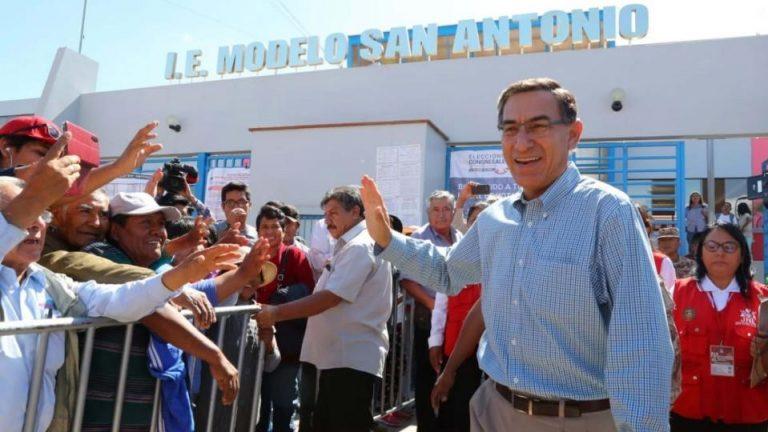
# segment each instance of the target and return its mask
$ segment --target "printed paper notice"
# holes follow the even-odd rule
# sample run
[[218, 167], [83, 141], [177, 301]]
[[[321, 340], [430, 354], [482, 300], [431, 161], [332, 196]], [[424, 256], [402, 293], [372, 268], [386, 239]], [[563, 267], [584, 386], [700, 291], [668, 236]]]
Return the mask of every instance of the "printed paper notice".
[[422, 182], [422, 174], [421, 147], [417, 145], [402, 145], [377, 148], [376, 180], [382, 194], [389, 213], [397, 216], [402, 220], [404, 225], [420, 225], [422, 217], [422, 200], [421, 196]]

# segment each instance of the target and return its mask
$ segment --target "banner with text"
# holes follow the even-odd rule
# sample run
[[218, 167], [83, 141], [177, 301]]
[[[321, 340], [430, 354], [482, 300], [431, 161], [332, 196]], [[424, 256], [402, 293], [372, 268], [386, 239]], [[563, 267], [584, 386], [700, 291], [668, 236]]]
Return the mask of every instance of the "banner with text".
[[[501, 148], [497, 147], [490, 147], [486, 149], [451, 149], [449, 157], [448, 190], [457, 196], [463, 187], [470, 181], [490, 185], [491, 194], [498, 196], [507, 196], [517, 191], [518, 187], [514, 181], [504, 160]], [[485, 197], [480, 195], [480, 199]]]

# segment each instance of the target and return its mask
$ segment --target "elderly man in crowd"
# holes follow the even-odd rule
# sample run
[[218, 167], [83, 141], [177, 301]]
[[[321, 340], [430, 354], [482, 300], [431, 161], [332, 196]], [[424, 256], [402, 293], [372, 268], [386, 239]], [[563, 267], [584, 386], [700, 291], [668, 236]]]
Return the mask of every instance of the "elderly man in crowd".
[[[137, 192], [133, 193], [119, 193], [109, 205], [110, 221], [109, 233], [106, 241], [93, 243], [85, 247], [84, 251], [106, 258], [118, 264], [129, 264], [162, 273], [171, 269], [172, 256], [162, 254], [167, 241], [166, 221], [178, 220], [181, 216], [176, 208], [159, 206], [149, 194]], [[119, 364], [119, 353], [114, 351], [113, 346], [122, 346], [125, 330], [117, 327], [98, 330], [95, 339], [90, 381], [83, 422], [85, 426], [102, 427], [111, 423], [114, 406], [115, 386], [118, 370], [114, 365]], [[130, 408], [133, 414], [130, 419], [123, 417], [123, 423], [135, 427], [148, 427], [152, 413], [152, 396], [154, 392], [154, 379], [146, 365], [148, 361], [147, 352], [151, 334], [144, 326], [137, 326], [134, 330], [129, 368], [129, 379], [132, 385], [126, 391], [125, 406]], [[258, 277], [262, 262], [266, 259], [266, 242], [259, 242], [251, 254], [260, 257], [250, 259], [235, 272], [196, 283], [193, 288], [206, 293], [210, 301], [215, 305], [234, 294], [249, 282]], [[226, 391], [222, 395], [225, 403], [231, 402], [234, 397], [234, 392]], [[191, 422], [191, 412], [187, 411], [186, 420]], [[212, 370], [215, 377], [219, 378], [218, 371]]]
[[[136, 320], [161, 306], [185, 284], [198, 279], [213, 270], [232, 268], [224, 261], [229, 258], [235, 246], [224, 245], [198, 252], [167, 273], [140, 281], [119, 285], [104, 285], [93, 282], [75, 282], [65, 276], [48, 271], [36, 264], [42, 252], [47, 222], [51, 218], [45, 209], [59, 199], [79, 176], [80, 167], [76, 156], [60, 156], [71, 136], [66, 133], [38, 163], [25, 188], [22, 180], [11, 178], [0, 179], [0, 256], [2, 260], [0, 271], [1, 312], [3, 321], [36, 319], [64, 316], [107, 316], [123, 321]], [[32, 333], [0, 337], [0, 368], [3, 372], [5, 390], [0, 405], [0, 429], [10, 431], [21, 430], [24, 421], [35, 359], [38, 336]], [[64, 360], [64, 333], [52, 333], [50, 337], [43, 373], [43, 384], [34, 419], [35, 431], [45, 431], [53, 419], [56, 375]]]
[[[69, 203], [52, 208], [53, 218], [45, 238], [44, 254], [38, 263], [53, 271], [65, 274], [77, 281], [93, 280], [102, 283], [123, 283], [154, 276], [155, 272], [147, 268], [126, 264], [118, 264], [108, 259], [79, 251], [92, 243], [104, 241], [109, 225], [108, 211], [109, 199], [102, 190], [96, 190]], [[222, 386], [222, 394], [230, 394], [234, 389], [227, 387], [237, 375], [237, 371], [217, 346], [201, 333], [171, 305], [168, 304], [140, 320], [149, 330], [175, 346], [209, 364], [213, 375]], [[170, 302], [191, 310], [195, 315], [195, 320], [206, 328], [216, 317], [206, 295], [193, 289], [184, 289]], [[104, 339], [104, 333], [123, 333], [118, 329], [104, 329], [96, 332], [100, 341]]]
[[[438, 375], [431, 365], [429, 352], [432, 312], [435, 307], [435, 290], [427, 286], [422, 285], [411, 279], [406, 272], [399, 285], [416, 300], [416, 307], [414, 315], [414, 344], [412, 353], [414, 369], [416, 413], [418, 428], [419, 432], [430, 432], [436, 430], [436, 417], [430, 405], [430, 394]], [[450, 192], [438, 190], [431, 193], [427, 200], [427, 210], [428, 222], [413, 233], [410, 237], [427, 241], [439, 246], [450, 246], [461, 238], [461, 234], [457, 229], [452, 227], [455, 204], [455, 198]], [[443, 307], [439, 314], [446, 315]]]
[[328, 192], [321, 202], [329, 232], [336, 241], [333, 256], [317, 283], [313, 294], [301, 299], [278, 305], [264, 305], [257, 318], [260, 327], [269, 327], [278, 322], [309, 317], [300, 358], [302, 362], [301, 417], [301, 430], [320, 432], [353, 431], [369, 431], [373, 425], [371, 409], [374, 385], [377, 378], [381, 378], [388, 344], [386, 325], [392, 302], [392, 277], [391, 266], [373, 255], [374, 244], [365, 227], [364, 210], [358, 189], [354, 187], [339, 187]]
[[472, 431], [590, 430], [595, 431], [668, 431], [673, 353], [662, 296], [641, 221], [627, 195], [610, 186], [582, 175], [568, 159], [569, 151], [575, 149], [583, 130], [573, 94], [551, 79], [535, 78], [516, 82], [503, 91], [497, 105], [504, 159], [521, 190], [485, 209], [464, 237], [448, 249], [390, 232], [383, 201], [372, 178], [363, 177], [363, 191], [368, 231], [382, 251], [380, 255], [423, 284], [452, 295], [472, 283], [482, 282], [481, 309], [486, 328], [477, 351], [481, 368], [490, 378], [475, 393], [470, 406]]

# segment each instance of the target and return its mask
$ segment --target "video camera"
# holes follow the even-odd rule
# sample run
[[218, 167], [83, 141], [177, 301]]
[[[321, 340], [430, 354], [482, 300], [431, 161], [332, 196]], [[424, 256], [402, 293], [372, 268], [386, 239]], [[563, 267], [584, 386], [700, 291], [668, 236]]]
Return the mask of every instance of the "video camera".
[[181, 194], [186, 188], [185, 183], [191, 185], [197, 183], [198, 179], [198, 172], [195, 167], [187, 164], [183, 164], [178, 158], [175, 158], [170, 161], [165, 163], [163, 167], [163, 177], [159, 185], [161, 187], [168, 193], [173, 194]]

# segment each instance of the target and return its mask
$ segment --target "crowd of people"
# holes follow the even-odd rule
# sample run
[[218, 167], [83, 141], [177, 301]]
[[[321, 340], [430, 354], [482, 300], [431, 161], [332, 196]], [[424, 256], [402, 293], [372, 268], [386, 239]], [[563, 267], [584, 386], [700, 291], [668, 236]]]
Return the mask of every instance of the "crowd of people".
[[[418, 431], [768, 431], [768, 289], [751, 277], [751, 211], [741, 202], [735, 216], [727, 202], [712, 222], [700, 194], [692, 193], [685, 214], [688, 256], [681, 254], [681, 233], [674, 227], [655, 228], [650, 212], [616, 189], [581, 174], [567, 156], [577, 146], [583, 128], [573, 94], [548, 78], [517, 81], [503, 91], [497, 105], [503, 156], [520, 190], [509, 197], [478, 200], [469, 182], [457, 197], [444, 190], [433, 191], [426, 200], [427, 224], [408, 228], [387, 211], [374, 180], [364, 175], [360, 186], [336, 186], [317, 199], [324, 214], [307, 240], [298, 235], [302, 220], [295, 206], [276, 200], [253, 206], [248, 185], [233, 181], [220, 190], [224, 219], [216, 222], [188, 185], [179, 192], [165, 191], [161, 169], [148, 182], [144, 192], [121, 192], [110, 198], [101, 187], [137, 168], [163, 147], [155, 142], [155, 121], [141, 128], [117, 160], [94, 169], [82, 178], [78, 157], [65, 153], [71, 136], [46, 119], [33, 116], [14, 118], [0, 129], [0, 321], [18, 321], [63, 317], [104, 316], [136, 325], [100, 328], [95, 332], [82, 423], [86, 431], [111, 430], [115, 403], [122, 402], [121, 431], [150, 430], [156, 382], [160, 378], [159, 431], [189, 431], [227, 424], [237, 398], [236, 430], [247, 430], [254, 390], [261, 394], [258, 431], [293, 431], [298, 420], [299, 431], [372, 431], [374, 392], [388, 372], [387, 352], [394, 348], [393, 334], [403, 330], [388, 320], [403, 293], [413, 299], [412, 371], [415, 399]], [[35, 415], [35, 431], [66, 431], [72, 429], [84, 335], [71, 331], [50, 333], [37, 410], [27, 413], [38, 334], [0, 336], [0, 369], [7, 388], [0, 397], [0, 430], [20, 431], [27, 415]], [[218, 322], [215, 306], [259, 304], [259, 312]], [[257, 348], [262, 343], [266, 352], [261, 388], [253, 389]], [[131, 343], [123, 395], [118, 387], [122, 349], [127, 337]], [[221, 405], [209, 411], [212, 380], [219, 390]], [[68, 192], [76, 181], [81, 185], [78, 196]], [[179, 311], [188, 309], [195, 319], [190, 323]], [[238, 364], [238, 351], [249, 359]]]

